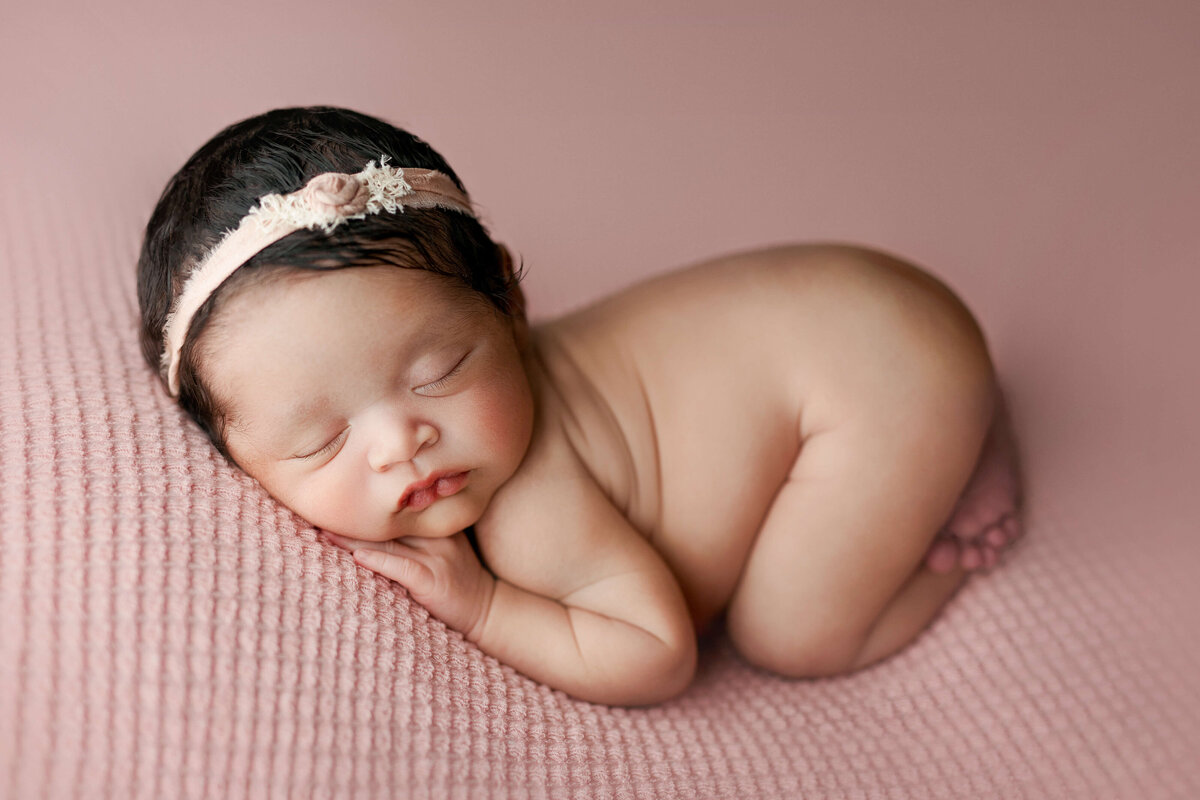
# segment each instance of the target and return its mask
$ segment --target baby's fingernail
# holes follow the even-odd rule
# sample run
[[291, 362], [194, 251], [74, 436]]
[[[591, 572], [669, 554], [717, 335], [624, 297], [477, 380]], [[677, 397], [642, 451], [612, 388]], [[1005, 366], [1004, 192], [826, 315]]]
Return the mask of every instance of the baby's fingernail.
[[375, 559], [376, 555], [375, 551], [365, 548], [355, 550], [352, 554], [357, 563], [364, 565], [368, 565]]

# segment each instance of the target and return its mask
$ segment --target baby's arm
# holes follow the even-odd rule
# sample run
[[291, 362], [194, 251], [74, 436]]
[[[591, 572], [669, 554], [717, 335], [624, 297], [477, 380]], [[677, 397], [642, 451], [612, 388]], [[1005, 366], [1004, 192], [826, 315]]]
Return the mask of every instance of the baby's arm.
[[480, 536], [481, 549], [499, 577], [482, 622], [469, 635], [483, 650], [535, 678], [584, 700], [619, 705], [636, 705], [663, 701], [683, 690], [694, 675], [696, 652], [694, 628], [680, 587], [661, 557], [618, 511], [589, 476], [558, 476], [536, 494], [543, 502], [504, 510], [504, 528]]
[[525, 485], [506, 492], [506, 502], [494, 503], [477, 527], [481, 549], [498, 578], [483, 570], [462, 533], [446, 539], [408, 539], [374, 544], [331, 535], [335, 542], [352, 550], [360, 564], [404, 585], [430, 612], [493, 656], [533, 678], [587, 701], [621, 705], [657, 703], [683, 691], [694, 673], [696, 657], [694, 630], [682, 592], [665, 562], [618, 511], [580, 466], [573, 470], [547, 470], [540, 476], [524, 475], [513, 479]]

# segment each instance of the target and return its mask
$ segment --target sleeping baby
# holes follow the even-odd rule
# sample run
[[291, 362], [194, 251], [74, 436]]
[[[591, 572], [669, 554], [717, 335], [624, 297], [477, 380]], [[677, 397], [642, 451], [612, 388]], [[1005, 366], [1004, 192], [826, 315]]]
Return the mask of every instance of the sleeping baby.
[[1020, 492], [1011, 432], [984, 336], [968, 310], [946, 286], [909, 262], [869, 248], [832, 244], [781, 246], [727, 255], [664, 274], [561, 318], [529, 325], [514, 258], [485, 230], [459, 177], [427, 143], [378, 119], [342, 108], [284, 108], [233, 124], [199, 149], [169, 181], [149, 221], [138, 266], [142, 351], [165, 385], [223, 455], [365, 568], [400, 584], [432, 614], [485, 652], [547, 685], [592, 702], [635, 706], [660, 702], [683, 691], [695, 673], [697, 637], [720, 618], [733, 647], [750, 663], [789, 677], [830, 676], [866, 667], [901, 649], [926, 627], [971, 571], [990, 568], [1018, 536]]

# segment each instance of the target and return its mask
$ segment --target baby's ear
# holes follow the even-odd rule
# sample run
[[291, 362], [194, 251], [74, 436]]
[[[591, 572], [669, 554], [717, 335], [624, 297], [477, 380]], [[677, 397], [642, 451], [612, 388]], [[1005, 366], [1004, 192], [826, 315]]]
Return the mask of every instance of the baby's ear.
[[515, 316], [512, 319], [512, 323], [515, 341], [519, 352], [524, 352], [527, 347], [529, 339], [529, 326], [525, 317], [522, 313], [519, 317]]
[[528, 325], [526, 313], [526, 304], [522, 288], [514, 279], [515, 269], [514, 260], [510, 251], [504, 244], [498, 242], [496, 246], [499, 252], [502, 271], [505, 279], [509, 286], [508, 296], [512, 312], [511, 317], [518, 346], [523, 351], [528, 340]]

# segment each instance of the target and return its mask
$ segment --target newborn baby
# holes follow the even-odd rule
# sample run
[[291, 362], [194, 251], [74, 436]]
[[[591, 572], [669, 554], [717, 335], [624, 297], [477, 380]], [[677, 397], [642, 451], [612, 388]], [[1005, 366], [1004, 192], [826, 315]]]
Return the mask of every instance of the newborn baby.
[[790, 677], [826, 676], [865, 667], [900, 649], [922, 631], [971, 570], [990, 566], [1019, 533], [1014, 455], [986, 342], [969, 312], [945, 285], [909, 263], [876, 251], [844, 245], [796, 245], [729, 255], [655, 278], [565, 317], [529, 326], [513, 260], [481, 227], [459, 178], [427, 144], [381, 121], [345, 109], [319, 108], [277, 110], [231, 126], [199, 150], [169, 183], [149, 223], [138, 271], [143, 349], [168, 387], [227, 457], [364, 566], [402, 585], [435, 616], [492, 655], [535, 679], [589, 701], [628, 705], [656, 703], [683, 691], [696, 669], [696, 635], [724, 612], [730, 641], [749, 662]]

